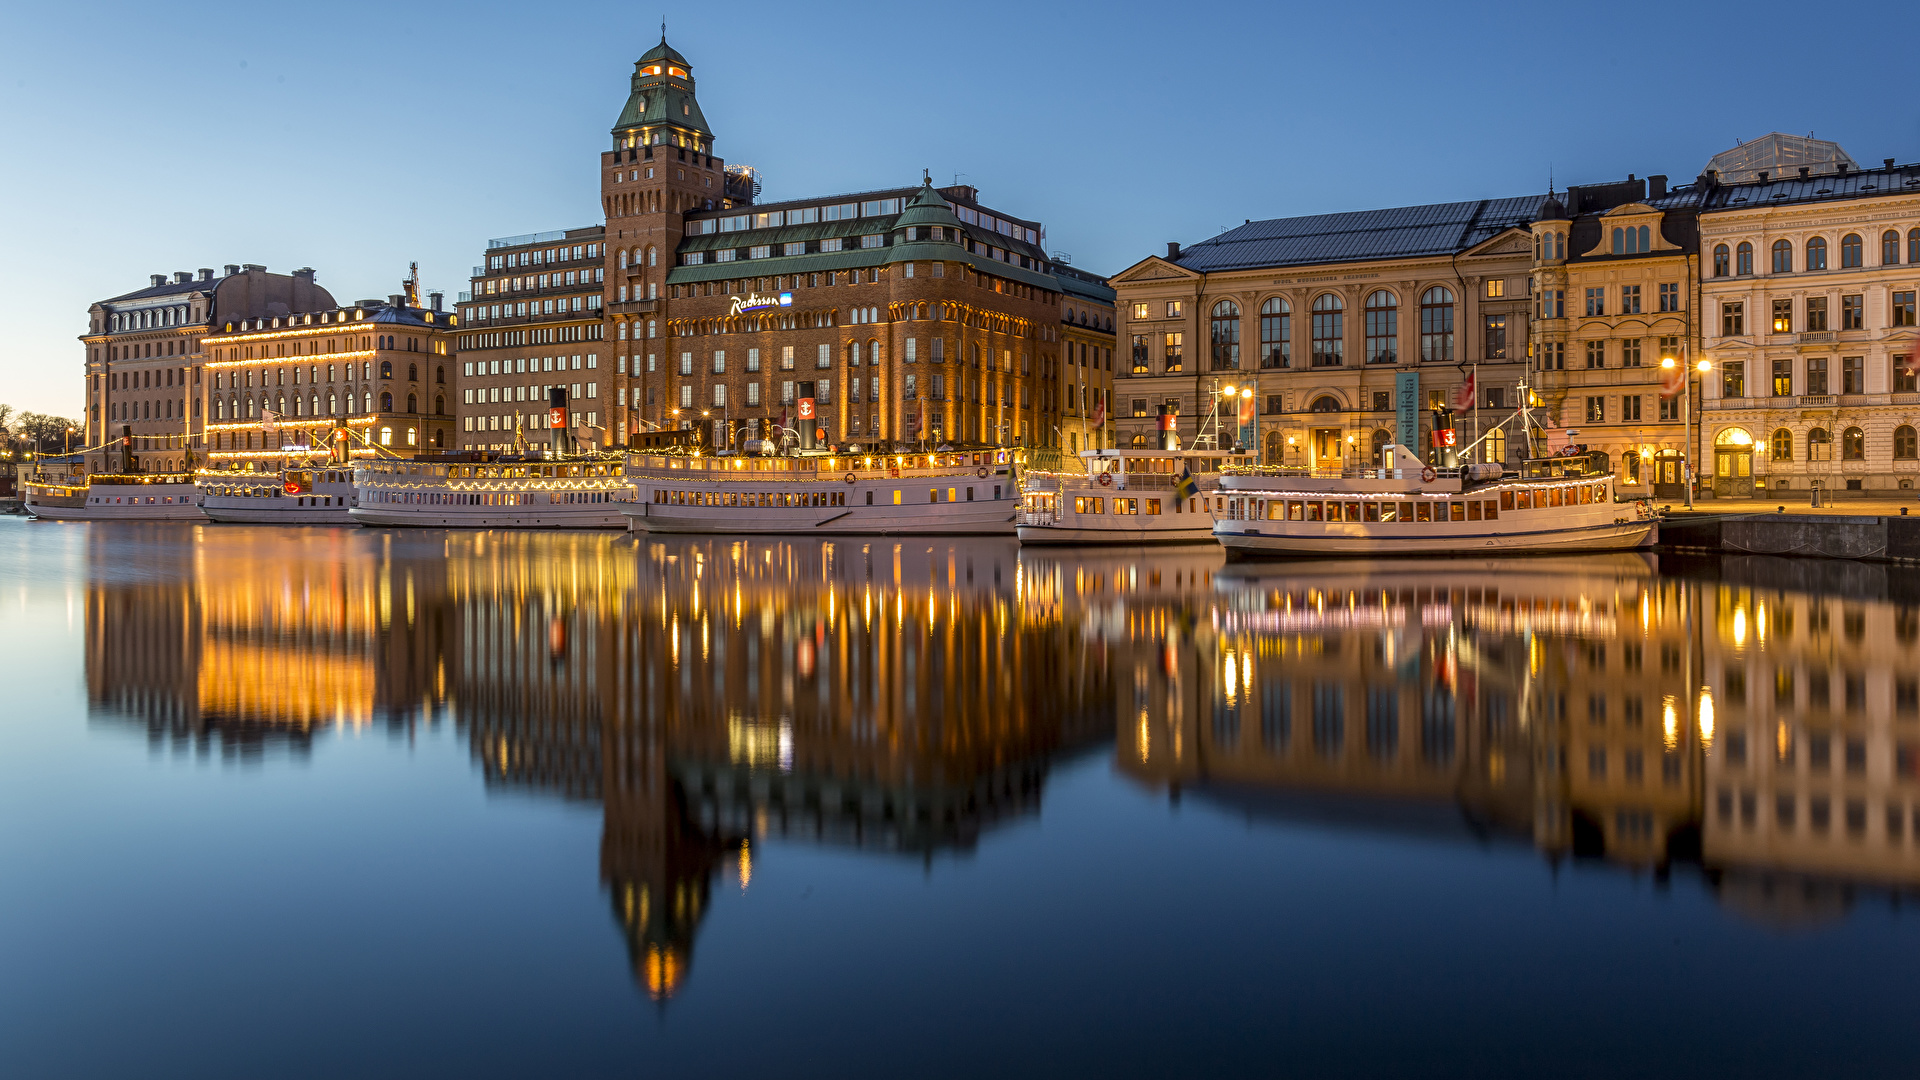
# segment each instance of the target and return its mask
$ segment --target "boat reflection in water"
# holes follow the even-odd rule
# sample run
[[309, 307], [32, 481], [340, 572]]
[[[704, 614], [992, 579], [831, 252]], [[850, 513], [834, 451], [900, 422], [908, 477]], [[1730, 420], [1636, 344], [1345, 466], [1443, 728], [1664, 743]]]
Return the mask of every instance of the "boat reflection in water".
[[1549, 857], [1596, 856], [1635, 872], [1693, 865], [1730, 908], [1769, 921], [1832, 917], [1872, 886], [1893, 897], [1920, 886], [1920, 693], [1914, 675], [1920, 611], [1886, 601], [1885, 581], [1786, 583], [1776, 564], [1723, 561], [1665, 577], [1649, 555], [1227, 567], [1218, 548], [1023, 552], [1014, 540], [806, 540], [630, 537], [618, 534], [127, 525], [90, 532], [86, 675], [96, 723], [144, 725], [155, 751], [246, 757], [305, 752], [319, 733], [345, 727], [461, 738], [488, 786], [601, 805], [600, 878], [641, 987], [661, 999], [683, 987], [715, 880], [729, 875], [746, 887], [762, 842], [817, 843], [922, 860], [972, 849], [991, 828], [1034, 812], [1054, 764], [1093, 746], [1141, 785], [1281, 822], [1531, 844]]
[[[750, 881], [753, 846], [765, 838], [850, 846], [885, 856], [925, 859], [972, 849], [986, 829], [1036, 811], [1050, 762], [1107, 739], [1113, 710], [1100, 646], [1051, 592], [1030, 606], [1018, 597], [1054, 584], [1023, 581], [1017, 542], [644, 540], [598, 534], [220, 528], [188, 534], [100, 535], [88, 605], [89, 669], [96, 717], [144, 721], [155, 745], [254, 758], [280, 745], [301, 753], [324, 727], [378, 725], [403, 733], [454, 723], [489, 785], [603, 804], [601, 875], [639, 980], [654, 998], [670, 996], [685, 978], [715, 876]], [[137, 546], [145, 569], [137, 576], [118, 573]]]

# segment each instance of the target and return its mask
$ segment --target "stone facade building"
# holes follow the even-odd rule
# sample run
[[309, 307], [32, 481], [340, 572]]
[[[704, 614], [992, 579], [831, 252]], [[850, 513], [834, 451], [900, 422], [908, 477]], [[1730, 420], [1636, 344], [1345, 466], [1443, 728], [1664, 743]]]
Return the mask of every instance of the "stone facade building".
[[1899, 166], [1888, 158], [1879, 169], [1797, 166], [1791, 177], [1758, 172], [1751, 183], [1715, 184], [1702, 206], [1704, 349], [1712, 368], [1701, 380], [1706, 404], [1698, 431], [1703, 490], [1720, 497], [1758, 497], [1820, 488], [1888, 495], [1912, 490], [1920, 471], [1920, 396], [1913, 369], [1920, 345], [1915, 299], [1920, 290], [1920, 165]]
[[1053, 273], [1060, 282], [1064, 297], [1061, 307], [1062, 357], [1062, 400], [1057, 441], [1068, 452], [1111, 447], [1112, 394], [1116, 345], [1115, 292], [1104, 279], [1056, 262]]
[[[580, 279], [527, 286], [533, 266], [485, 267], [463, 309], [462, 368], [474, 365], [474, 401], [461, 403], [461, 446], [503, 449], [513, 441], [499, 434], [545, 407], [522, 405], [520, 394], [542, 385], [519, 365], [537, 358], [545, 375], [546, 352], [516, 342], [548, 314], [521, 314], [518, 296], [508, 316], [502, 288], [572, 290], [601, 303], [601, 326], [568, 295], [565, 325], [601, 331], [603, 345], [573, 349], [599, 378], [583, 379], [574, 409], [615, 443], [647, 429], [700, 427], [706, 442], [719, 448], [790, 431], [802, 444], [931, 441], [1052, 443], [1064, 403], [1060, 357], [1063, 285], [1044, 254], [1041, 225], [982, 205], [973, 187], [905, 187], [760, 205], [757, 174], [718, 159], [686, 59], [663, 41], [637, 61], [628, 97], [600, 161], [604, 230], [569, 230], [565, 251], [587, 261], [598, 244], [594, 298]], [[529, 238], [502, 256], [560, 248], [560, 241]]]
[[349, 430], [344, 451], [358, 457], [381, 453], [405, 457], [454, 446], [454, 396], [460, 387], [451, 348], [459, 321], [434, 292], [423, 305], [409, 281], [408, 292], [324, 310], [227, 320], [205, 335], [198, 415], [204, 416], [205, 458], [213, 468], [272, 471], [289, 457], [303, 459], [327, 449], [339, 429]]
[[1650, 491], [1663, 496], [1682, 495], [1685, 436], [1682, 396], [1664, 393], [1666, 382], [1675, 385], [1698, 351], [1698, 208], [1705, 185], [1668, 190], [1665, 176], [1629, 177], [1626, 181], [1569, 188], [1566, 193], [1549, 199], [1533, 226], [1536, 259], [1533, 285], [1534, 330], [1528, 351], [1536, 358], [1534, 392], [1544, 406], [1543, 422], [1566, 433], [1549, 438], [1554, 450], [1570, 441], [1604, 453], [1627, 491]]
[[[1116, 376], [1116, 444], [1151, 446], [1163, 407], [1174, 411], [1184, 445], [1253, 442], [1266, 464], [1328, 469], [1364, 466], [1387, 441], [1428, 447], [1434, 409], [1450, 406], [1456, 390], [1477, 370], [1476, 406], [1455, 419], [1462, 448], [1512, 412], [1513, 388], [1525, 372], [1533, 241], [1530, 228], [1547, 197], [1539, 195], [1251, 222], [1183, 250], [1176, 244], [1114, 276], [1124, 352]], [[1474, 450], [1475, 458], [1511, 459], [1522, 447], [1493, 436]], [[1231, 386], [1240, 410], [1212, 408]]]
[[89, 331], [81, 337], [85, 352], [85, 431], [75, 435], [75, 448], [92, 448], [83, 457], [87, 472], [110, 472], [129, 467], [150, 473], [180, 470], [204, 461], [204, 336], [221, 324], [335, 307], [331, 294], [314, 282], [314, 272], [304, 267], [289, 274], [271, 274], [262, 266], [229, 264], [217, 278], [212, 269], [153, 276], [148, 287], [94, 303], [88, 311]]

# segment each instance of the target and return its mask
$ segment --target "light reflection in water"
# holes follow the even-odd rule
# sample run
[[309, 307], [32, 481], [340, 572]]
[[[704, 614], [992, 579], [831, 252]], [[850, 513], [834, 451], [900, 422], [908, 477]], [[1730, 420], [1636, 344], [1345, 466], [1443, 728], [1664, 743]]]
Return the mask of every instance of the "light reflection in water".
[[[1033, 812], [1057, 757], [1114, 738], [1113, 766], [1139, 784], [1281, 819], [1458, 824], [1534, 846], [1546, 857], [1595, 856], [1637, 869], [1700, 861], [1723, 890], [1782, 875], [1902, 888], [1920, 886], [1920, 689], [1909, 676], [1920, 620], [1890, 603], [1659, 577], [1647, 557], [1224, 567], [1218, 551], [1044, 552], [997, 541], [635, 541], [620, 536], [211, 529], [189, 542], [149, 544], [145, 573], [120, 573], [121, 549], [101, 548], [86, 598], [88, 696], [100, 722], [144, 724], [156, 752], [303, 753], [318, 732], [457, 726], [486, 784], [599, 804], [604, 816], [599, 874], [640, 987], [661, 998], [684, 986], [713, 879], [731, 866], [744, 891], [762, 838], [851, 846], [883, 856], [971, 850], [986, 829]], [[1767, 917], [1763, 902], [1741, 892], [1740, 909]]]

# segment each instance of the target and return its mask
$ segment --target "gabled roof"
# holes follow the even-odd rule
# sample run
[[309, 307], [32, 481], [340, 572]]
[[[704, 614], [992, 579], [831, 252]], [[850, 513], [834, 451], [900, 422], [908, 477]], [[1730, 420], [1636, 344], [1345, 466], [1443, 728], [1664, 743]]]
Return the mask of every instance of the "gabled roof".
[[1172, 262], [1186, 270], [1204, 272], [1273, 266], [1305, 265], [1452, 254], [1470, 248], [1510, 228], [1530, 226], [1545, 200], [1543, 194], [1514, 197], [1255, 221], [1188, 247]]
[[1920, 194], [1920, 163], [1849, 172], [1843, 175], [1831, 173], [1778, 179], [1755, 183], [1724, 185], [1713, 188], [1701, 208], [1707, 212], [1755, 209], [1769, 205]]

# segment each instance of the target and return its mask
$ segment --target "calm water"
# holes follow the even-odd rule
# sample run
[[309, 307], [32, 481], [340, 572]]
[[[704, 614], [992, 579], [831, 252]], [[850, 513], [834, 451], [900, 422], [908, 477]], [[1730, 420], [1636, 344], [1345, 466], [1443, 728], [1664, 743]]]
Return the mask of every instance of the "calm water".
[[1661, 565], [1649, 557], [1225, 567], [1218, 552], [1051, 553], [1000, 542], [638, 541], [624, 536], [67, 525], [0, 519], [0, 643], [9, 679], [0, 733], [0, 1058], [7, 1076], [1309, 1075], [1905, 1075], [1920, 977], [1920, 617], [1901, 575], [1872, 567], [1756, 561]]

